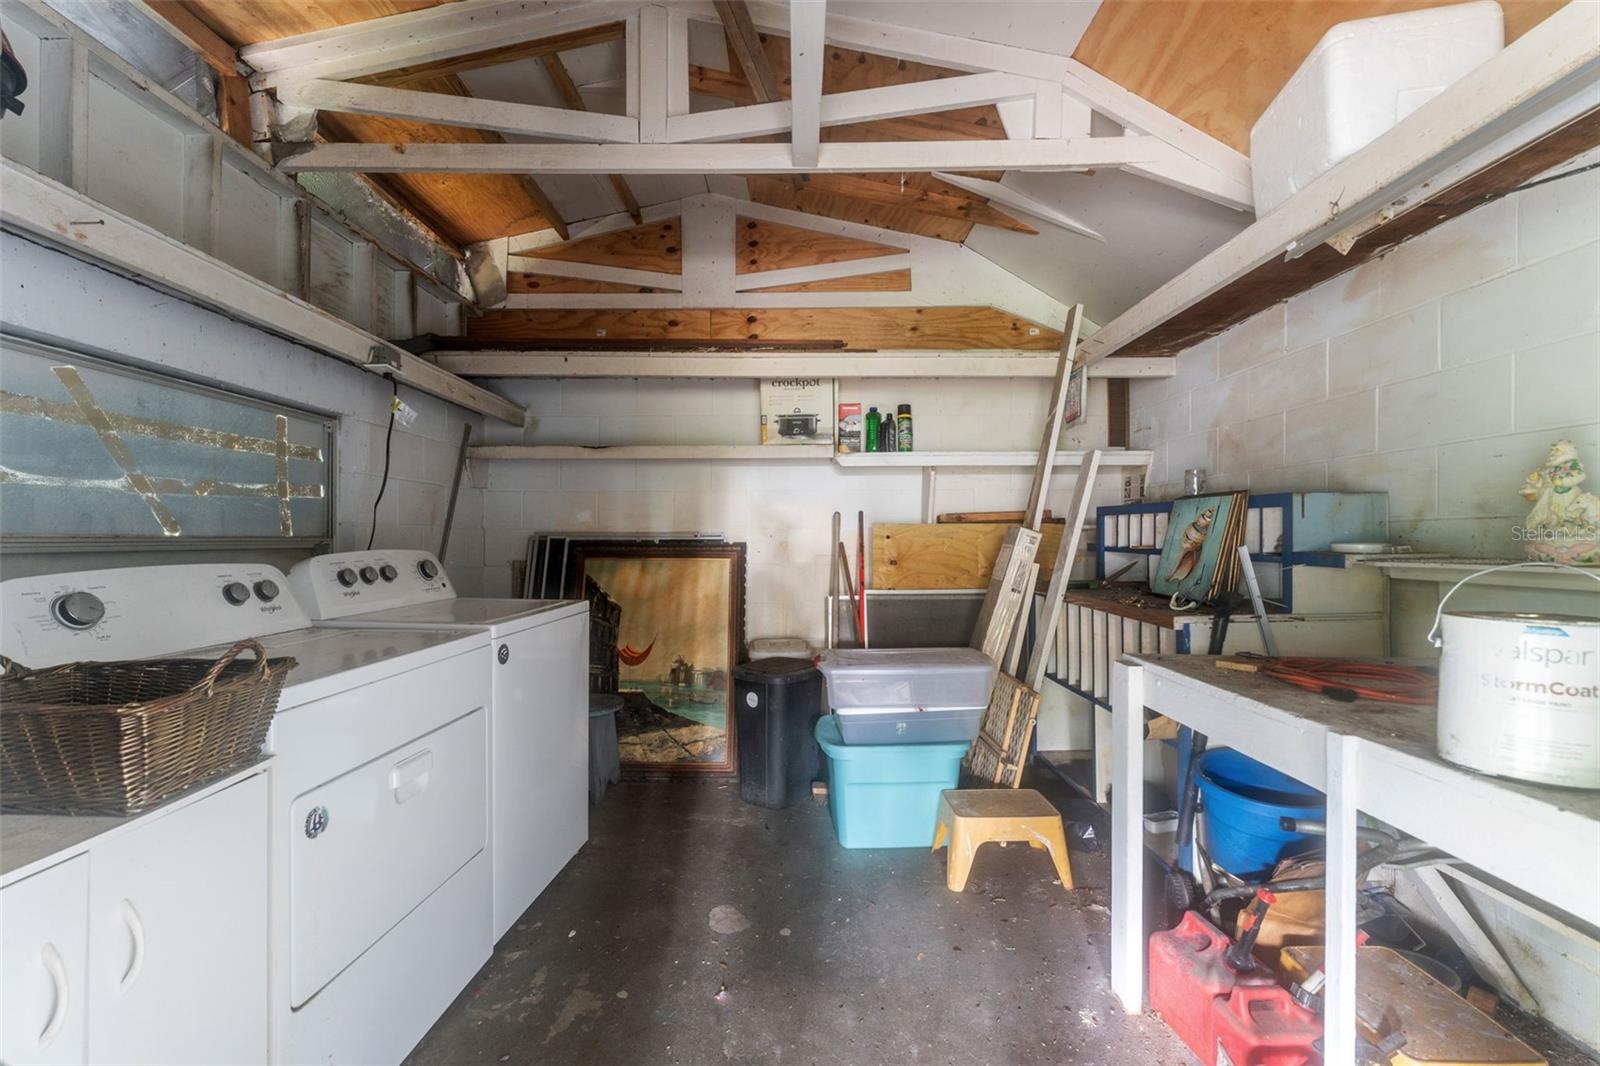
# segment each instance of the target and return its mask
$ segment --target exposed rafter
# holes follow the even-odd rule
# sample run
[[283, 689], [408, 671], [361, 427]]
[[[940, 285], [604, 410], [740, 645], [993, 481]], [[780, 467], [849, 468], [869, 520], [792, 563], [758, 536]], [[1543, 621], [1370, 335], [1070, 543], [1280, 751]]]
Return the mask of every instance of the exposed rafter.
[[449, 94], [318, 79], [310, 79], [281, 85], [277, 91], [280, 102], [306, 108], [395, 118], [504, 133], [590, 143], [637, 143], [639, 123], [633, 118]]
[[[826, 377], [835, 378], [1053, 378], [1060, 362], [1055, 352], [975, 351], [907, 351], [868, 354], [833, 351], [710, 352], [665, 349], [646, 353], [609, 353], [582, 351], [439, 351], [432, 353], [439, 366], [466, 377], [505, 378], [685, 377], [712, 378]], [[1120, 358], [1100, 362], [1087, 371], [1090, 378], [1172, 377], [1176, 372], [1175, 358]]]
[[1051, 206], [994, 181], [974, 177], [940, 172], [934, 176], [940, 180], [964, 190], [986, 198], [990, 203], [997, 203], [1080, 235], [1104, 243], [1104, 237], [1095, 230]]
[[731, 49], [758, 103], [775, 103], [782, 99], [774, 74], [744, 0], [714, 0], [714, 7], [725, 29]]
[[[562, 96], [568, 108], [577, 111], [589, 111], [587, 104], [559, 54], [553, 51], [542, 54], [540, 58], [548, 76]], [[624, 208], [637, 224], [643, 222], [640, 206], [631, 188], [622, 176], [611, 174], [608, 179]]]
[[822, 83], [824, 52], [825, 0], [794, 0], [790, 6], [790, 72], [791, 148], [795, 166], [800, 169], [812, 169], [818, 162], [821, 127]]
[[351, 171], [374, 173], [659, 174], [760, 174], [994, 170], [1065, 171], [1177, 162], [1187, 157], [1152, 135], [1016, 141], [835, 142], [821, 144], [816, 166], [797, 167], [786, 144], [671, 144], [607, 145], [322, 143], [285, 159], [278, 166], [286, 172]]

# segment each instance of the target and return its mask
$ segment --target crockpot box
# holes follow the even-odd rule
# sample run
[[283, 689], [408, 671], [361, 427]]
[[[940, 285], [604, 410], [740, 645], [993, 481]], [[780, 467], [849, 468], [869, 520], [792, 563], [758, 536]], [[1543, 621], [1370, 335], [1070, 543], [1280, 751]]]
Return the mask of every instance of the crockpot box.
[[760, 440], [763, 445], [830, 444], [834, 438], [834, 383], [832, 379], [808, 378], [779, 378], [760, 381]]

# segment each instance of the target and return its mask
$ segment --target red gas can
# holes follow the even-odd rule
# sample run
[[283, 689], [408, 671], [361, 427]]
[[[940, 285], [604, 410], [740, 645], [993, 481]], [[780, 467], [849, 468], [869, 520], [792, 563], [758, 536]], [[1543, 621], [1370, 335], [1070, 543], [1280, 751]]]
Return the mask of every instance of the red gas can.
[[1198, 913], [1190, 910], [1175, 929], [1151, 935], [1149, 942], [1149, 998], [1152, 1007], [1206, 1066], [1214, 1066], [1216, 1049], [1213, 1014], [1217, 1005], [1239, 984], [1271, 986], [1270, 977], [1254, 975], [1239, 977], [1223, 961], [1231, 941]]
[[1313, 1042], [1322, 1036], [1322, 1025], [1319, 1017], [1294, 1001], [1287, 991], [1275, 985], [1240, 984], [1225, 998], [1214, 1000], [1211, 1032], [1215, 1041], [1214, 1057], [1204, 1059], [1213, 1066], [1311, 1066], [1321, 1062], [1321, 1056], [1311, 1049]]

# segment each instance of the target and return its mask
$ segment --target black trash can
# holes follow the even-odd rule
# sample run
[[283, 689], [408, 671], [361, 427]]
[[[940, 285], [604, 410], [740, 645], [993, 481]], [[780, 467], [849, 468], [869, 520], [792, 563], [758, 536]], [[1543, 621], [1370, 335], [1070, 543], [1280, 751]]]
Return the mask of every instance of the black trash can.
[[823, 677], [808, 658], [768, 658], [741, 664], [733, 671], [737, 720], [738, 767], [741, 799], [749, 803], [773, 809], [783, 808], [807, 796], [819, 766], [819, 754], [812, 730], [823, 709]]

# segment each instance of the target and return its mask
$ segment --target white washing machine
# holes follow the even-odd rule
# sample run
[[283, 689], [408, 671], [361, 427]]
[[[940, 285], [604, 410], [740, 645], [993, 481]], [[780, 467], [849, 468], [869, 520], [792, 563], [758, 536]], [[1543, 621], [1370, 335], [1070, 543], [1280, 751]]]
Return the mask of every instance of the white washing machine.
[[[210, 658], [238, 639], [255, 637], [271, 656], [295, 657], [269, 737], [271, 794], [271, 1017], [273, 1062], [399, 1063], [473, 976], [492, 950], [487, 774], [490, 645], [487, 631], [457, 628], [390, 630], [314, 627], [288, 590], [287, 577], [270, 566], [203, 563], [106, 570], [13, 579], [0, 583], [0, 650], [27, 666], [190, 653]], [[218, 929], [218, 951], [226, 951], [227, 929]]]
[[381, 550], [323, 555], [297, 564], [289, 573], [290, 588], [312, 618], [327, 624], [391, 628], [488, 627], [493, 644], [492, 691], [489, 708], [494, 937], [498, 941], [584, 844], [588, 834], [588, 604], [584, 601], [460, 598], [437, 558], [425, 551]]

